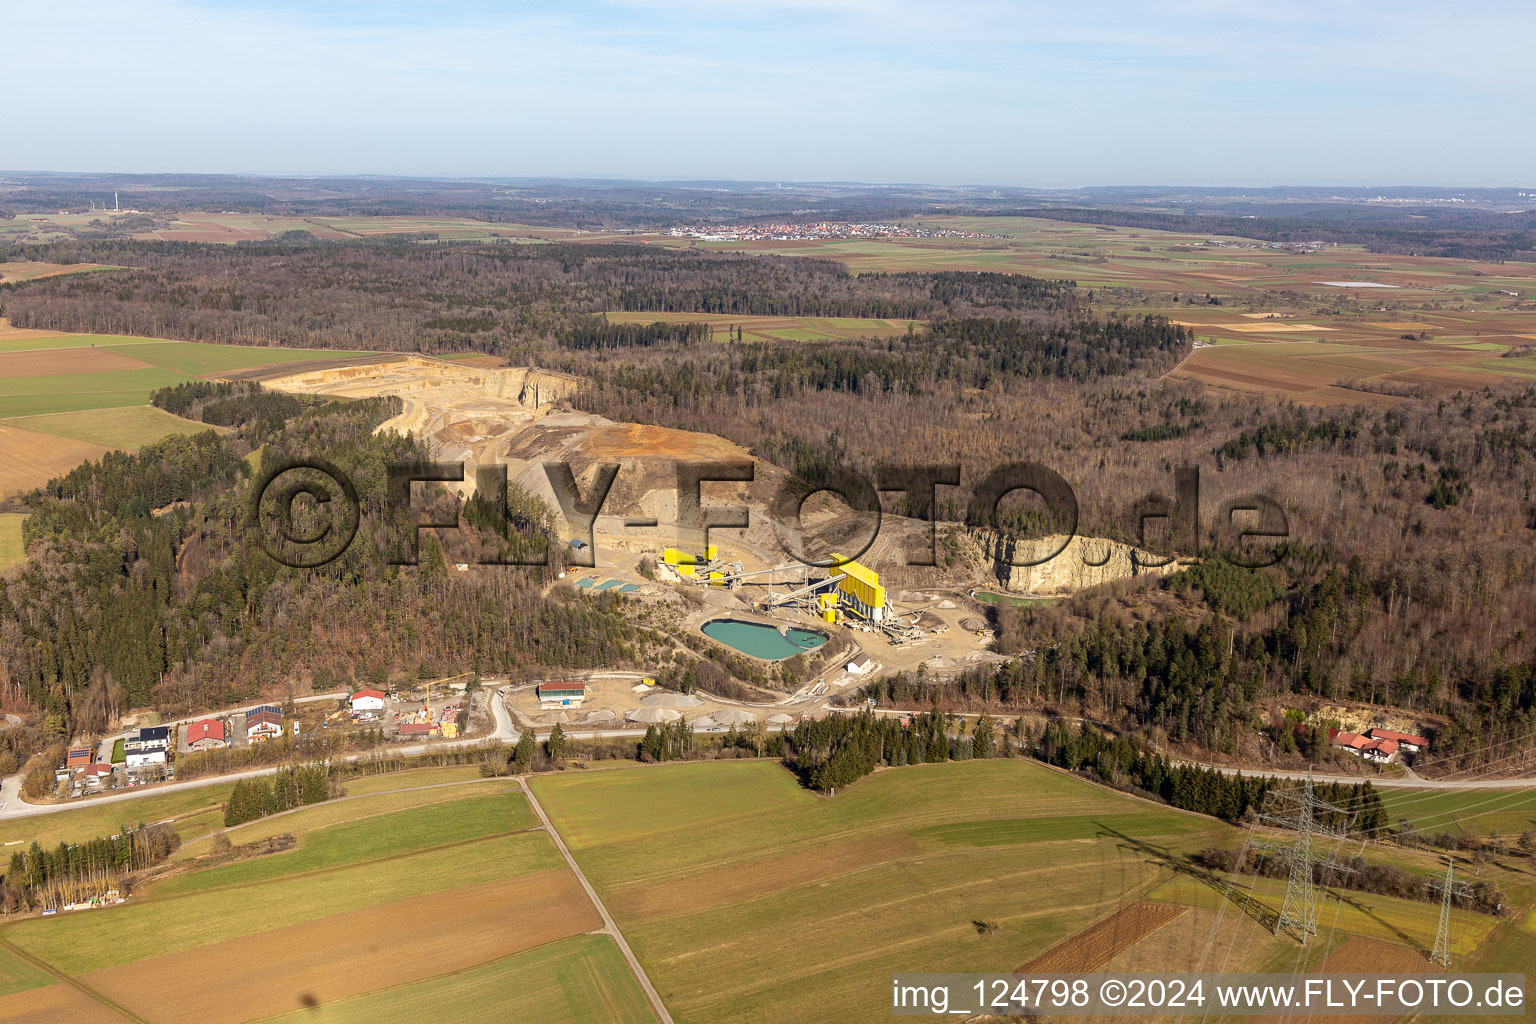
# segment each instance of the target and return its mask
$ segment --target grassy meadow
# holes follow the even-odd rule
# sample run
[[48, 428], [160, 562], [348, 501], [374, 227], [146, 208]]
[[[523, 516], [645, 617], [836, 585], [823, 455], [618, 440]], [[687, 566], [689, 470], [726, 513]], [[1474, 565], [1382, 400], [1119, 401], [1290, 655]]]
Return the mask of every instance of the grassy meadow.
[[[888, 974], [897, 971], [1011, 971], [1038, 959], [1128, 970], [1206, 969], [1210, 950], [1236, 970], [1314, 968], [1327, 956], [1382, 949], [1413, 963], [1434, 936], [1438, 906], [1348, 891], [1323, 895], [1323, 940], [1306, 950], [1260, 926], [1256, 908], [1279, 909], [1285, 882], [1244, 876], [1225, 880], [1250, 898], [1247, 912], [1191, 870], [1189, 856], [1209, 846], [1234, 847], [1245, 834], [1232, 826], [1109, 790], [1024, 759], [993, 759], [882, 770], [829, 798], [807, 791], [776, 761], [719, 761], [536, 775], [529, 782], [679, 1022], [856, 1020], [884, 1010]], [[229, 789], [216, 786], [9, 822], [0, 835], [71, 842], [114, 831], [119, 821], [175, 819], [190, 841], [121, 907], [0, 924], [0, 1018], [45, 1019], [82, 999], [105, 999], [152, 1024], [270, 1020], [343, 1024], [426, 1013], [445, 1024], [496, 1018], [515, 991], [520, 1020], [642, 1022], [654, 1019], [618, 950], [515, 783], [444, 767], [351, 780], [345, 797], [224, 830], [216, 805]], [[1515, 865], [1485, 867], [1519, 909], [1507, 920], [1456, 910], [1452, 946], [1467, 969], [1513, 969], [1536, 944], [1530, 909], [1536, 888]], [[1462, 822], [1513, 821], [1525, 804], [1505, 793], [1419, 793], [1412, 804], [1393, 793], [1388, 805], [1419, 821], [1458, 813]], [[227, 995], [212, 1010], [162, 998], [186, 977], [202, 977]], [[1432, 872], [1434, 855], [1369, 849], [1367, 857]], [[294, 843], [284, 852], [242, 856], [266, 839], [289, 834]], [[213, 854], [214, 830], [234, 844], [230, 853]]]
[[[63, 1007], [56, 973], [67, 976], [75, 991], [156, 1024], [284, 1019], [357, 1021], [399, 1016], [401, 1007], [439, 1007], [453, 991], [452, 1009], [431, 1015], [444, 1021], [485, 1019], [514, 992], [537, 1021], [652, 1021], [648, 1004], [610, 937], [590, 934], [601, 922], [515, 784], [505, 780], [476, 783], [435, 779], [429, 771], [387, 777], [398, 789], [362, 793], [228, 830], [231, 852], [170, 861], [122, 906], [0, 924], [0, 1019], [18, 1018]], [[80, 838], [105, 821], [106, 806], [29, 820], [59, 837]], [[222, 998], [209, 1005], [171, 998], [192, 976], [220, 991]], [[165, 795], [133, 801], [132, 811], [209, 813]], [[247, 855], [242, 846], [283, 832], [295, 837], [291, 850]]]
[[25, 548], [23, 542], [22, 525], [26, 517], [25, 513], [0, 513], [0, 570], [23, 561], [25, 557]]
[[[642, 771], [534, 778], [532, 786], [680, 1022], [864, 1019], [880, 1001], [891, 971], [1009, 970], [1158, 883], [1165, 872], [1122, 843], [1125, 834], [1192, 851], [1232, 831], [1215, 822], [1119, 796], [1027, 761], [1007, 759], [909, 767], [878, 773], [830, 799], [810, 794], [776, 763], [752, 762], [668, 766]], [[998, 922], [998, 933], [982, 936], [979, 920]], [[1026, 824], [1035, 815], [1047, 817], [1042, 834]]]

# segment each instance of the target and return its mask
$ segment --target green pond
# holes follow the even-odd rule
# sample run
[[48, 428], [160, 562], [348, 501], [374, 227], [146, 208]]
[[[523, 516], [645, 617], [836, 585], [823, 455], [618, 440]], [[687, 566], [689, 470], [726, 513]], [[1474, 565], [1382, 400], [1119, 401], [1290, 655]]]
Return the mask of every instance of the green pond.
[[787, 629], [787, 637], [772, 626], [723, 618], [706, 623], [701, 629], [705, 635], [747, 655], [766, 660], [781, 660], [817, 649], [827, 641], [827, 635], [817, 632], [794, 628]]
[[596, 583], [596, 577], [587, 577], [578, 580], [575, 584], [579, 587], [596, 591], [606, 591], [614, 589], [621, 593], [630, 593], [640, 589], [640, 584], [626, 583], [618, 579], [610, 579], [600, 583]]

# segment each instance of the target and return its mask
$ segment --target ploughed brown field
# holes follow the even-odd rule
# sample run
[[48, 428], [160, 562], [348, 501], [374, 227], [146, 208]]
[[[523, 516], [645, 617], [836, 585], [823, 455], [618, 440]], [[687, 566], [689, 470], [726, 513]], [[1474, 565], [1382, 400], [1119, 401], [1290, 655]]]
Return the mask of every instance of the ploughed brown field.
[[1095, 970], [1186, 912], [1188, 908], [1143, 900], [1131, 903], [1017, 968], [1017, 973], [1087, 972]]
[[66, 983], [58, 983], [0, 997], [0, 1020], [10, 1024], [121, 1024], [126, 1019], [113, 1009], [84, 992]]
[[0, 424], [0, 497], [28, 490], [65, 473], [86, 461], [98, 459], [110, 449], [102, 445], [44, 434]]
[[[454, 972], [471, 962], [485, 962], [602, 926], [601, 921], [571, 872], [562, 868], [443, 893], [428, 894], [116, 967], [84, 976], [81, 981], [137, 1014], [164, 1024], [235, 1024]], [[220, 996], [210, 1001], [165, 999], [193, 978]]]
[[45, 376], [56, 376], [133, 369], [152, 369], [153, 365], [112, 350], [92, 347], [41, 349], [0, 354], [0, 378], [15, 378]]

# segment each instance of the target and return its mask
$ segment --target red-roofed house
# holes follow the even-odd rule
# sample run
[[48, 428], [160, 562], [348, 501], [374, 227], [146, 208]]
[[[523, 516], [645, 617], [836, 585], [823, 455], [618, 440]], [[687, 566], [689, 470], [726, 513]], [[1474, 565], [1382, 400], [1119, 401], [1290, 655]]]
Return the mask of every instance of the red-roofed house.
[[1389, 739], [1371, 739], [1361, 753], [1361, 757], [1383, 762], [1390, 761], [1396, 755], [1399, 745], [1396, 741]]
[[77, 773], [87, 787], [94, 788], [101, 788], [112, 779], [114, 772], [113, 765], [101, 763], [94, 763], [85, 766]]
[[187, 745], [189, 749], [197, 751], [221, 748], [227, 745], [225, 725], [222, 720], [200, 720], [187, 726]]
[[1371, 738], [1358, 734], [1337, 730], [1330, 730], [1331, 744], [1363, 758], [1380, 762], [1390, 761], [1397, 753], [1399, 744], [1395, 740], [1380, 738]]
[[1330, 730], [1330, 740], [1333, 745], [1347, 749], [1354, 753], [1359, 754], [1370, 741], [1365, 736], [1340, 730]]
[[1369, 730], [1369, 735], [1372, 739], [1393, 741], [1400, 747], [1411, 752], [1417, 752], [1428, 747], [1429, 741], [1424, 737], [1402, 733], [1394, 730], [1375, 728]]
[[406, 722], [399, 725], [399, 735], [403, 737], [426, 737], [431, 735], [435, 727], [428, 723]]
[[350, 698], [350, 704], [353, 712], [368, 712], [377, 713], [383, 711], [386, 695], [377, 689], [364, 689], [352, 694]]
[[73, 769], [83, 767], [93, 762], [94, 758], [94, 751], [89, 747], [75, 748], [68, 750], [66, 760], [66, 768]]

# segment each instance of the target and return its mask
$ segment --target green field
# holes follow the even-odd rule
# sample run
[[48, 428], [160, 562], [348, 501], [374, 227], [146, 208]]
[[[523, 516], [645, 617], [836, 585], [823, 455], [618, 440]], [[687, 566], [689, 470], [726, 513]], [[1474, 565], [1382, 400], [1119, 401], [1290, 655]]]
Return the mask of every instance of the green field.
[[8, 950], [0, 948], [0, 996], [35, 988], [51, 983], [54, 979], [46, 972]]
[[79, 809], [0, 821], [0, 843], [18, 840], [29, 842], [35, 839], [46, 847], [56, 846], [60, 841], [73, 843], [115, 833], [122, 824], [152, 823], [192, 813], [223, 802], [232, 788], [233, 783], [222, 783], [201, 787], [177, 790], [123, 801], [105, 802], [86, 799]]
[[369, 780], [379, 784], [361, 792], [350, 783], [346, 788], [347, 796], [256, 820], [225, 830], [222, 817], [209, 828], [196, 830], [203, 837], [188, 841], [172, 856], [176, 859], [187, 859], [208, 853], [211, 848], [211, 832], [226, 831], [232, 843], [243, 844], [287, 832], [306, 832], [374, 816], [444, 802], [475, 795], [477, 786], [443, 786], [443, 780], [419, 779], [414, 777], [458, 769], [418, 769], [412, 771], [379, 776]]
[[[294, 850], [173, 877], [155, 887], [156, 896], [182, 894], [223, 886], [234, 886], [342, 865], [352, 861], [380, 859], [456, 843], [483, 836], [525, 830], [536, 825], [536, 818], [523, 800], [508, 800], [504, 785], [493, 792], [455, 790], [457, 799], [439, 793], [429, 806], [381, 814], [336, 825], [301, 817], [305, 812], [328, 809], [325, 803], [269, 821], [270, 830], [299, 833], [299, 843]], [[247, 843], [261, 837], [236, 830], [229, 835], [233, 843]]]
[[206, 344], [189, 342], [168, 341], [148, 344], [133, 344], [121, 347], [105, 343], [102, 347], [160, 367], [190, 376], [200, 376], [298, 362], [344, 358], [364, 353], [342, 350], [316, 350]]
[[114, 447], [134, 449], [172, 434], [194, 434], [209, 430], [227, 432], [226, 428], [215, 427], [178, 417], [152, 406], [129, 406], [105, 409], [15, 418], [1, 422], [19, 428]]
[[[131, 450], [170, 434], [188, 434], [214, 428], [170, 415], [147, 404], [155, 390], [231, 371], [360, 354], [356, 352], [219, 345], [99, 335], [66, 335], [40, 338], [10, 338], [0, 341], [0, 427], [0, 493], [24, 492], [43, 485], [87, 459], [99, 457], [100, 449], [84, 448], [84, 444]], [[40, 434], [61, 439], [55, 446]], [[68, 351], [68, 359], [53, 354]]]
[[[501, 1020], [535, 1021], [541, 1024], [643, 1024], [656, 1018], [613, 940], [605, 935], [582, 935], [456, 973], [447, 979], [435, 979], [320, 1006], [277, 1018], [274, 1024], [373, 1024], [378, 1021], [431, 1021], [435, 1024], [479, 1024]], [[444, 999], [444, 983], [452, 985], [452, 999]]]
[[[362, 792], [227, 830], [233, 849], [207, 859], [208, 843], [191, 843], [204, 857], [181, 858], [160, 870], [164, 877], [137, 885], [127, 905], [0, 924], [0, 1020], [24, 1015], [57, 996], [57, 978], [14, 953], [18, 950], [68, 977], [84, 994], [114, 1001], [148, 1022], [183, 1021], [163, 995], [192, 977], [228, 996], [197, 1019], [223, 1024], [249, 1020], [357, 1021], [434, 1019], [443, 1022], [500, 1019], [511, 999], [521, 1020], [624, 1023], [654, 1021], [641, 989], [609, 936], [586, 933], [601, 923], [516, 785], [506, 780], [468, 781], [459, 767], [372, 777]], [[217, 811], [200, 808], [182, 792], [13, 822], [47, 843], [113, 831], [107, 822], [186, 811], [177, 824], [218, 821]], [[241, 846], [278, 833], [292, 833], [295, 845], [282, 853], [244, 855]], [[193, 791], [202, 802], [229, 789], [219, 786]]]
[[0, 570], [24, 560], [25, 554], [22, 532], [22, 525], [26, 517], [25, 513], [0, 513]]
[[[529, 781], [679, 1022], [868, 1020], [894, 970], [1010, 971], [1139, 898], [1191, 907], [1178, 941], [1199, 942], [1246, 919], [1233, 903], [1183, 868], [1194, 851], [1241, 842], [1243, 832], [1219, 822], [1105, 789], [1021, 758], [909, 766], [877, 772], [829, 799], [809, 792], [775, 761], [719, 761], [539, 775]], [[513, 782], [475, 779], [472, 768], [441, 768], [352, 780], [351, 795], [227, 830], [236, 860], [199, 860], [212, 848], [207, 839], [189, 842], [164, 878], [139, 887], [126, 906], [0, 925], [0, 939], [158, 1023], [147, 987], [195, 969], [223, 990], [270, 969], [313, 970], [330, 980], [310, 1009], [268, 1000], [259, 1014], [230, 999], [214, 1024], [255, 1019], [353, 1024], [380, 1019], [430, 1019], [448, 1024], [499, 1018], [515, 998], [518, 1020], [624, 1022], [653, 1019], [611, 938], [590, 932], [596, 917]], [[228, 792], [222, 785], [11, 822], [0, 834], [53, 844], [111, 832], [119, 823], [181, 815], [176, 827], [204, 834], [222, 825], [212, 803]], [[1432, 942], [1439, 906], [1353, 892], [1324, 898], [1319, 922], [1327, 932], [1308, 965], [1352, 934], [1404, 945]], [[1520, 914], [1506, 921], [1460, 910], [1453, 915], [1453, 946], [1469, 970], [1517, 969], [1536, 942], [1536, 925], [1525, 919], [1536, 882], [1500, 867], [1485, 877], [1508, 890]], [[1429, 824], [1437, 815], [1509, 823], [1530, 811], [1529, 793], [1390, 792], [1389, 807]], [[51, 977], [0, 946], [0, 1015]], [[1289, 965], [1299, 948], [1246, 923], [1243, 962]], [[1283, 901], [1284, 880], [1240, 878], [1231, 881], [1271, 911]], [[1372, 849], [1366, 856], [1421, 872], [1434, 870], [1434, 855]], [[298, 840], [290, 851], [240, 859], [240, 847], [285, 832]], [[1135, 946], [1143, 959], [1163, 956], [1174, 932], [1153, 932]], [[557, 883], [569, 894], [539, 904], [540, 895]]]
[[118, 349], [128, 346], [165, 344], [167, 339], [137, 338], [126, 336], [74, 334], [62, 334], [40, 337], [0, 338], [0, 354], [29, 351], [111, 346]]
[[80, 974], [267, 931], [390, 902], [558, 868], [562, 862], [545, 835], [525, 833], [421, 852], [386, 861], [359, 860], [332, 870], [270, 879], [259, 885], [212, 889], [187, 898], [158, 898], [152, 889], [145, 900], [111, 912], [65, 915], [55, 920], [26, 920], [3, 930], [6, 940], [70, 974]]
[[[1428, 947], [1433, 947], [1438, 926], [1439, 904], [1416, 902], [1372, 894], [1345, 891], [1342, 902], [1329, 894], [1318, 905], [1319, 929], [1328, 933], [1345, 932], [1390, 941], [1400, 941], [1405, 937]], [[1154, 890], [1152, 899], [1218, 910], [1225, 899], [1208, 885], [1187, 875], [1180, 875]], [[1477, 948], [1495, 927], [1495, 918], [1455, 908], [1452, 912], [1452, 953], [1463, 957]], [[1277, 914], [1285, 901], [1286, 883], [1283, 879], [1256, 879], [1246, 877], [1238, 880], [1241, 888]]]
[[[0, 421], [14, 418], [147, 405], [153, 390], [213, 374], [305, 361], [342, 358], [363, 353], [345, 350], [315, 350], [207, 344], [159, 339], [96, 335], [68, 335], [35, 339], [0, 340]], [[150, 364], [143, 368], [36, 376], [5, 375], [5, 354], [64, 349], [91, 348]], [[108, 431], [89, 439], [114, 446], [127, 447], [126, 438], [141, 435], [147, 425], [142, 418], [126, 424], [122, 441]]]
[[1391, 821], [1395, 824], [1401, 819], [1406, 819], [1422, 832], [1470, 832], [1486, 837], [1496, 832], [1508, 837], [1536, 829], [1536, 788], [1471, 791], [1419, 790], [1393, 788], [1380, 790]]
[[[647, 969], [677, 1021], [864, 1020], [891, 971], [1008, 971], [1158, 882], [1163, 870], [1123, 844], [1118, 834], [1151, 837], [1176, 849], [1199, 849], [1233, 832], [1219, 823], [1127, 799], [1024, 760], [1001, 759], [908, 767], [875, 774], [830, 800], [810, 794], [776, 763], [754, 762], [667, 766], [639, 771], [536, 778], [531, 784]], [[1020, 821], [1048, 816], [1047, 836], [1033, 835]], [[998, 934], [979, 935], [976, 920], [998, 921]]]

